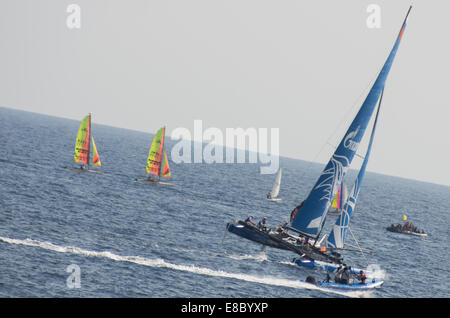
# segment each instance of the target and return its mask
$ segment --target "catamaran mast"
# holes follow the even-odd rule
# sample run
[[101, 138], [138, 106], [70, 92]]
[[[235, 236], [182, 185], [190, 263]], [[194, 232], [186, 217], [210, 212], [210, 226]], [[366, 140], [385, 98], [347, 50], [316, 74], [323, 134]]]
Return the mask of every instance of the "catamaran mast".
[[88, 128], [89, 133], [88, 140], [88, 144], [87, 161], [88, 168], [89, 170], [90, 162], [90, 157], [91, 141], [91, 113], [89, 113], [89, 121], [88, 125], [89, 129]]
[[159, 173], [158, 177], [159, 177], [158, 181], [160, 181], [162, 173], [163, 166], [164, 160], [164, 153], [165, 135], [165, 131], [166, 127], [164, 125], [164, 130], [162, 138], [161, 156], [160, 166], [159, 169]]
[[[407, 13], [406, 17], [405, 18], [402, 27], [403, 25], [404, 26], [406, 22], [410, 12], [412, 8], [412, 5], [411, 5], [408, 10]], [[399, 35], [401, 38], [401, 34], [404, 30], [404, 29], [403, 26], [400, 31], [399, 30]]]
[[[347, 229], [351, 232], [350, 227], [350, 222], [351, 216], [355, 208], [357, 198], [359, 193], [359, 189], [365, 172], [367, 163], [370, 155], [370, 151], [372, 146], [376, 127], [378, 119], [382, 101], [384, 90], [384, 85], [381, 91], [376, 113], [370, 137], [369, 142], [364, 159], [357, 177], [353, 186], [352, 192], [345, 201], [341, 214], [336, 221], [336, 225], [332, 230], [327, 240], [326, 245], [329, 246], [329, 238], [331, 237], [332, 246], [336, 248], [342, 249], [343, 247]], [[352, 235], [361, 252], [363, 251], [359, 246], [359, 244], [353, 234]], [[340, 232], [339, 236], [338, 234], [339, 239], [337, 240], [335, 232]], [[321, 232], [323, 228], [322, 225]]]

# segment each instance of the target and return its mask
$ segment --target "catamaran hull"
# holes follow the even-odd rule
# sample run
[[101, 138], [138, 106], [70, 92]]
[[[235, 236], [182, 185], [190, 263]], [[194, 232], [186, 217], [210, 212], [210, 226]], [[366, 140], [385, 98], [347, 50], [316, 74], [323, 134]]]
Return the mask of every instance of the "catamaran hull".
[[174, 185], [172, 183], [161, 181], [153, 181], [146, 179], [136, 179], [136, 181], [142, 182], [142, 183], [158, 185], [170, 186]]
[[103, 174], [103, 172], [93, 170], [83, 169], [72, 167], [65, 167], [75, 172], [84, 173], [99, 174]]
[[342, 211], [338, 209], [331, 209], [326, 213], [329, 215], [334, 216], [338, 216], [340, 215]]
[[419, 233], [411, 231], [401, 231], [395, 230], [395, 229], [391, 227], [387, 227], [386, 229], [391, 232], [405, 234], [417, 236], [422, 237], [427, 237], [427, 234], [425, 233]]
[[277, 202], [281, 201], [281, 198], [266, 198], [266, 200], [271, 201]]
[[247, 239], [266, 246], [287, 250], [290, 249], [272, 240], [266, 235], [262, 231], [258, 231], [252, 228], [253, 227], [246, 226], [242, 224], [237, 223], [239, 224], [227, 223], [227, 230], [232, 233]]
[[310, 245], [298, 243], [296, 239], [286, 234], [281, 234], [270, 231], [269, 232], [261, 230], [254, 226], [242, 221], [238, 221], [237, 223], [227, 223], [227, 229], [228, 231], [242, 237], [261, 244], [267, 246], [294, 252], [300, 255], [306, 255], [311, 258], [323, 261], [336, 262], [341, 262], [341, 258], [329, 255], [322, 252]]

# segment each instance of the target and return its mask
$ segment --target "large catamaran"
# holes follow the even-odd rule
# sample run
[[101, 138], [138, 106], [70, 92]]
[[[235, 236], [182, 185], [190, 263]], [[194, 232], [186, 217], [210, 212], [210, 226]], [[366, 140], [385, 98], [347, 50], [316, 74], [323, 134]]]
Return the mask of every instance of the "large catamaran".
[[[305, 200], [291, 212], [290, 224], [283, 229], [279, 228], [278, 231], [260, 229], [249, 222], [239, 221], [227, 224], [228, 231], [245, 238], [267, 246], [293, 251], [299, 255], [298, 260], [316, 261], [337, 264], [343, 264], [343, 257], [336, 251], [343, 248], [346, 234], [359, 192], [360, 187], [364, 176], [371, 149], [380, 106], [385, 83], [404, 32], [411, 7], [410, 7], [393, 47], [387, 59], [366, 98], [338, 146]], [[329, 209], [344, 179], [359, 146], [371, 118], [378, 105], [369, 143], [363, 163], [350, 193], [345, 202], [341, 213], [329, 236], [319, 240]], [[327, 238], [325, 245], [320, 246], [324, 239]]]

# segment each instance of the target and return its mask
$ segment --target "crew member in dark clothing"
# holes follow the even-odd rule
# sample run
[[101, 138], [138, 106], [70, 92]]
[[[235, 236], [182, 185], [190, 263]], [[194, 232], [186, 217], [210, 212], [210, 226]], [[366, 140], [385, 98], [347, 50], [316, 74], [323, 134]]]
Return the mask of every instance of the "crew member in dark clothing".
[[327, 270], [326, 276], [327, 274], [325, 282], [329, 283], [331, 278], [328, 272]]
[[350, 280], [350, 267], [345, 267], [342, 273], [341, 279], [341, 283], [345, 284], [349, 284]]
[[266, 229], [266, 222], [267, 218], [265, 216], [258, 224], [258, 228], [264, 231], [266, 231], [267, 227]]
[[340, 264], [337, 270], [336, 269], [335, 277], [335, 281], [336, 283], [340, 283], [342, 282], [341, 278], [343, 270], [342, 266]]
[[250, 225], [255, 225], [255, 223], [251, 220], [253, 220], [253, 216], [249, 216], [245, 221], [247, 223], [252, 224]]
[[282, 234], [282, 233], [286, 233], [287, 227], [288, 222], [284, 222], [286, 223], [280, 225], [276, 228], [276, 232]]

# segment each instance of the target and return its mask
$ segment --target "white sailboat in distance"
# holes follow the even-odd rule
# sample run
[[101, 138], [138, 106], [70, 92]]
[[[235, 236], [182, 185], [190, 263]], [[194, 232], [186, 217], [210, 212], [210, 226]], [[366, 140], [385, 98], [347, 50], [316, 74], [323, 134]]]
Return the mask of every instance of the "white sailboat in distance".
[[276, 177], [272, 190], [267, 194], [266, 199], [272, 201], [281, 201], [281, 198], [278, 198], [278, 196], [280, 189], [281, 178], [282, 172], [282, 168], [280, 168]]

